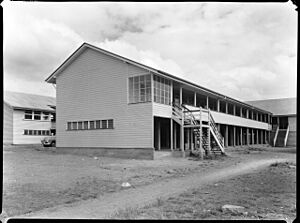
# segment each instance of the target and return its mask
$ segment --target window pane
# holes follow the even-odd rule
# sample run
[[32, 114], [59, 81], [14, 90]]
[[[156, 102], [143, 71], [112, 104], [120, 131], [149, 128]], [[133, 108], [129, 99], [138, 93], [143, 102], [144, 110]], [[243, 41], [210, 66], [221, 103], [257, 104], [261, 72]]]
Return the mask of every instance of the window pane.
[[113, 129], [113, 119], [109, 119], [108, 122], [108, 127], [109, 129]]
[[84, 129], [88, 129], [88, 121], [84, 121]]
[[38, 135], [42, 135], [41, 130], [38, 130]]
[[68, 122], [67, 125], [67, 130], [71, 130], [71, 122]]
[[25, 117], [23, 118], [27, 119], [32, 120], [32, 114], [28, 115], [30, 114], [25, 114]]
[[100, 129], [100, 120], [97, 120], [96, 123], [96, 129]]
[[72, 130], [77, 130], [77, 122], [72, 122]]
[[94, 126], [95, 122], [94, 121], [90, 121], [90, 129], [95, 129], [95, 124]]
[[106, 129], [107, 127], [107, 120], [103, 120], [101, 121], [102, 123], [102, 129]]
[[44, 130], [42, 130], [42, 135], [46, 135], [46, 131]]
[[33, 135], [37, 135], [37, 130], [33, 130]]
[[78, 121], [78, 129], [81, 130], [83, 129], [83, 125], [81, 124], [84, 124], [80, 121], [79, 123]]
[[28, 135], [28, 130], [24, 130], [24, 135]]
[[28, 130], [28, 134], [31, 135], [33, 135], [33, 131], [32, 130]]

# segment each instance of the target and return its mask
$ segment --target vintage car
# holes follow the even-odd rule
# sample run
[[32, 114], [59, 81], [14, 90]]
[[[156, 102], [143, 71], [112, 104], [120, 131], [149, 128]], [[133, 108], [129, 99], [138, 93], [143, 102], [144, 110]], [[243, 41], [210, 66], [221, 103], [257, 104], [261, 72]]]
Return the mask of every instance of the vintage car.
[[42, 145], [45, 147], [51, 147], [49, 146], [55, 147], [56, 145], [56, 137], [54, 136], [49, 136], [45, 137], [45, 138], [41, 140]]

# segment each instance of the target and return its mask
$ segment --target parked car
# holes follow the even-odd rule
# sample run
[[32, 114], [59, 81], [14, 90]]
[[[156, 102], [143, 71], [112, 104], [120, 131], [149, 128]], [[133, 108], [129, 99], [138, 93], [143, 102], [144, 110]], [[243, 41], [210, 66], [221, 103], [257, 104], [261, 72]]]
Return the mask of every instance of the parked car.
[[51, 147], [49, 146], [55, 147], [56, 145], [56, 137], [54, 136], [49, 136], [45, 137], [45, 138], [41, 140], [42, 145], [45, 147]]

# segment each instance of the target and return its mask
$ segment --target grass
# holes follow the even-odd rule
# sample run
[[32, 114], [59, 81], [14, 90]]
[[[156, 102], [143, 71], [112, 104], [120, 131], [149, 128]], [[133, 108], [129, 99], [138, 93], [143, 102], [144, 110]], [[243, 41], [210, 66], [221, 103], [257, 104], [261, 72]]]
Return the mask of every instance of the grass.
[[[280, 218], [286, 220], [293, 220], [296, 216], [296, 173], [295, 169], [286, 168], [287, 165], [291, 165], [293, 163], [276, 163], [265, 169], [255, 173], [248, 174], [224, 181], [221, 181], [216, 184], [207, 186], [166, 199], [161, 199], [153, 204], [146, 207], [135, 209], [132, 208], [117, 212], [112, 218], [125, 219], [138, 219], [142, 218], [151, 219], [239, 219], [276, 219]], [[226, 204], [231, 204], [245, 207], [244, 212], [223, 212], [221, 207]]]

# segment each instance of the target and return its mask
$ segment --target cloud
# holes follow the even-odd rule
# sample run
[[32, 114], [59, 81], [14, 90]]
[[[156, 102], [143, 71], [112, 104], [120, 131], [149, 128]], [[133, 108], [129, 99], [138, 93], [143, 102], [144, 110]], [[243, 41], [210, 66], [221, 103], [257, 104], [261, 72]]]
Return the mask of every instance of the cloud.
[[292, 4], [288, 3], [249, 3], [245, 4], [217, 3], [74, 3], [50, 3], [10, 2], [4, 6], [4, 67], [6, 80], [12, 80], [16, 79], [36, 83], [41, 82], [56, 68], [83, 42], [88, 42], [121, 55], [153, 67], [187, 79], [200, 85], [235, 98], [245, 100], [296, 96], [296, 77], [297, 15]]

